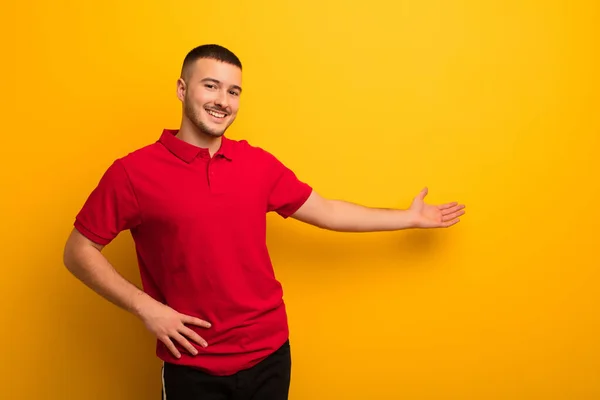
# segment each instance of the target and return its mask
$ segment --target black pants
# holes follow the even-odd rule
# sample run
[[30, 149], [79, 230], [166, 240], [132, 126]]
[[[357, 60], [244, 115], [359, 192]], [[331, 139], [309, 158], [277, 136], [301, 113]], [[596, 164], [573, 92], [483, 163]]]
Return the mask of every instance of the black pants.
[[288, 400], [291, 372], [291, 357], [289, 340], [284, 345], [268, 357], [253, 367], [229, 376], [214, 376], [189, 367], [165, 363], [163, 373], [164, 379], [163, 400]]

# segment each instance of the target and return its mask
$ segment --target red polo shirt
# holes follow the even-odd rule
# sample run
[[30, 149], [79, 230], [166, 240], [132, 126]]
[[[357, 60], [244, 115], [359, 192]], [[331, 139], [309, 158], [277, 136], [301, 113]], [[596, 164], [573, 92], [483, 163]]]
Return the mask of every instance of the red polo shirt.
[[255, 365], [284, 343], [288, 337], [287, 319], [281, 285], [275, 277], [265, 241], [266, 231], [266, 213], [273, 211], [286, 218], [295, 212], [311, 194], [311, 187], [298, 179], [294, 173], [268, 152], [245, 141], [237, 141], [223, 137], [221, 147], [212, 159], [206, 149], [196, 147], [177, 138], [175, 130], [164, 130], [158, 141], [118, 159], [108, 168], [76, 217], [75, 227], [90, 240], [106, 246], [123, 230], [130, 230], [135, 243], [143, 287], [146, 293], [180, 312], [208, 320], [212, 325], [211, 329], [191, 327], [208, 341], [207, 349], [195, 344], [200, 354], [193, 356], [179, 346], [183, 357], [175, 359], [161, 341], [157, 341], [157, 356], [165, 361], [193, 366], [216, 375], [227, 375]]

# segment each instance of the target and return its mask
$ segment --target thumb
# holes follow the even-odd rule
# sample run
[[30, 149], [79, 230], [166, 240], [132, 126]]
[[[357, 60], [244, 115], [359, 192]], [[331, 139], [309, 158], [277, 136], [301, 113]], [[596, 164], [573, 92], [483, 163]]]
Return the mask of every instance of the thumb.
[[426, 187], [424, 187], [419, 193], [416, 198], [420, 200], [424, 200], [428, 193], [428, 188]]

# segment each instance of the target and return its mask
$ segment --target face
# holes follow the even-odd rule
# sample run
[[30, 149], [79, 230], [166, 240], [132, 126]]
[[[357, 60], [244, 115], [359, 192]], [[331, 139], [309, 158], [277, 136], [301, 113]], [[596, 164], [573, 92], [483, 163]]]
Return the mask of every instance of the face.
[[211, 59], [198, 59], [194, 65], [189, 68], [183, 79], [179, 79], [177, 93], [183, 104], [184, 118], [188, 119], [198, 130], [207, 135], [215, 137], [221, 136], [234, 121], [238, 111], [241, 92], [241, 71], [237, 66]]

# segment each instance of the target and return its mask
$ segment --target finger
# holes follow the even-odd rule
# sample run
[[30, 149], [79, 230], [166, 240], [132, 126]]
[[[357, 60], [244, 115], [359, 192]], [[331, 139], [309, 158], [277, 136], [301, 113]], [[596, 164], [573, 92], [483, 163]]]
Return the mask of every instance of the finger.
[[190, 328], [184, 326], [180, 331], [183, 335], [189, 338], [200, 345], [204, 347], [208, 346], [207, 342], [200, 336]]
[[424, 200], [428, 193], [428, 188], [426, 187], [424, 187], [418, 194], [416, 197], [420, 200]]
[[451, 227], [461, 221], [459, 220], [461, 219], [457, 218], [450, 221], [445, 222], [441, 225], [446, 228], [449, 227]]
[[194, 355], [197, 355], [198, 351], [197, 350], [187, 339], [177, 332], [176, 332], [172, 334], [172, 337], [183, 347], [189, 352]]
[[438, 206], [438, 209], [441, 210], [445, 210], [447, 209], [458, 205], [458, 202], [451, 202], [449, 203], [443, 204]]
[[449, 219], [451, 219], [457, 217], [457, 216], [465, 214], [465, 210], [461, 208], [455, 208], [442, 212], [442, 218]]
[[463, 210], [446, 215], [443, 215], [442, 220], [444, 222], [453, 220], [465, 214], [465, 211]]
[[190, 324], [206, 328], [210, 328], [211, 324], [207, 321], [194, 317], [187, 315], [181, 314], [181, 319], [183, 323]]
[[452, 213], [456, 212], [460, 210], [462, 210], [466, 207], [463, 205], [455, 205], [450, 207], [449, 207], [442, 210], [442, 214], [446, 215]]
[[176, 347], [173, 343], [168, 336], [163, 337], [159, 338], [165, 345], [168, 349], [176, 358], [180, 358], [181, 356], [180, 352], [178, 351]]

